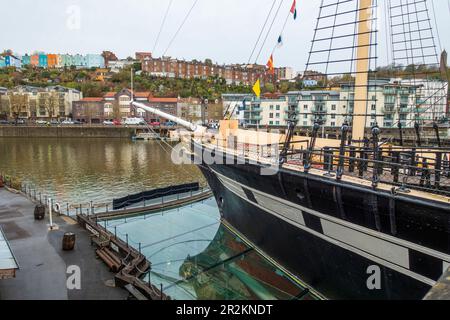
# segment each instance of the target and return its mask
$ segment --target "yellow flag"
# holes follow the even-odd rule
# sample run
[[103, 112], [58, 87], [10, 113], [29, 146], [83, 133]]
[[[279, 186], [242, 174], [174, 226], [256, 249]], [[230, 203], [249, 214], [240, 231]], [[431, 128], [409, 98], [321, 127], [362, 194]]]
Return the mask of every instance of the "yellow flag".
[[260, 98], [261, 92], [260, 80], [258, 79], [254, 85], [253, 87], [253, 91], [256, 95], [259, 99]]

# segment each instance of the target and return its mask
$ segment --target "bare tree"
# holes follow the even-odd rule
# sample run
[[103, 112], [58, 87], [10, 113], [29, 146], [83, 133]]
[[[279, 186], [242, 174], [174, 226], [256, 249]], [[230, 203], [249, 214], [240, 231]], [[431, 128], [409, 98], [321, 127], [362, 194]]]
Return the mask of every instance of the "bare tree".
[[114, 120], [120, 120], [121, 118], [121, 113], [119, 101], [115, 100], [113, 104], [113, 114]]
[[21, 113], [21, 112], [26, 113], [28, 114], [29, 108], [28, 96], [23, 94], [18, 94], [8, 93], [10, 109], [9, 107], [9, 109], [11, 117], [14, 119], [15, 123], [17, 123], [17, 121]]
[[42, 94], [40, 98], [43, 99], [42, 104], [44, 107], [50, 119], [50, 121], [53, 120], [54, 116], [59, 114], [59, 95], [55, 92], [52, 92], [48, 93]]

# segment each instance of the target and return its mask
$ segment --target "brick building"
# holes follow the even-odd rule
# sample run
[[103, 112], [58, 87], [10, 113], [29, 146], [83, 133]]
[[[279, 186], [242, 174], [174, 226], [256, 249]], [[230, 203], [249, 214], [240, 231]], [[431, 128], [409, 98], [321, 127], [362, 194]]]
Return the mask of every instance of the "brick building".
[[[84, 123], [101, 123], [106, 120], [123, 120], [127, 118], [136, 117], [142, 118], [149, 122], [166, 122], [154, 114], [138, 109], [131, 106], [130, 102], [133, 95], [132, 91], [128, 89], [124, 89], [118, 92], [110, 92], [99, 98], [85, 98], [79, 101], [74, 102], [72, 113], [74, 119]], [[156, 98], [152, 96], [150, 92], [134, 92], [134, 100], [173, 115], [177, 116], [177, 108], [178, 98]]]
[[155, 58], [146, 56], [142, 63], [142, 70], [150, 75], [160, 77], [191, 79], [197, 78], [204, 79], [215, 76], [224, 78], [228, 84], [240, 84], [251, 85], [259, 78], [263, 83], [268, 82], [273, 82], [277, 80], [277, 68], [274, 76], [269, 74], [265, 66], [259, 65], [222, 65], [214, 64], [210, 61], [201, 62], [196, 60], [188, 61], [173, 59], [169, 57]]

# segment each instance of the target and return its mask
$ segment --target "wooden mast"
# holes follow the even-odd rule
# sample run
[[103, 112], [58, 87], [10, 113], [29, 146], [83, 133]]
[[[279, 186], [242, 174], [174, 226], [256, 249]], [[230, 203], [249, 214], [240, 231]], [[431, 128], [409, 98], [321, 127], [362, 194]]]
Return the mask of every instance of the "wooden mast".
[[372, 18], [372, 0], [359, 0], [359, 16], [358, 20], [357, 45], [356, 75], [355, 84], [355, 96], [353, 124], [352, 135], [352, 140], [364, 140], [365, 132], [367, 108], [368, 92], [368, 76], [370, 61], [371, 32]]

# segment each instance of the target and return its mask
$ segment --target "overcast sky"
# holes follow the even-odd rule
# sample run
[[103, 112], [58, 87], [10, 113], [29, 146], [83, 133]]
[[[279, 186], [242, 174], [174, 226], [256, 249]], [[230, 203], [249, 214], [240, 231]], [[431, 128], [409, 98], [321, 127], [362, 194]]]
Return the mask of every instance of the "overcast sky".
[[[7, 9], [0, 20], [0, 49], [11, 49], [19, 53], [30, 53], [37, 51], [60, 53], [100, 53], [104, 50], [111, 50], [121, 58], [134, 55], [135, 51], [152, 51], [164, 13], [170, 0], [8, 0]], [[199, 0], [182, 31], [166, 54], [173, 57], [189, 59], [202, 59], [209, 58], [218, 63], [246, 63], [273, 0]], [[275, 52], [275, 66], [290, 66], [299, 71], [304, 69], [314, 26], [318, 13], [320, 0], [297, 0], [298, 16], [297, 21], [289, 20], [284, 33], [284, 46]], [[153, 55], [158, 57], [168, 48], [168, 43], [192, 4], [194, 0], [174, 0], [159, 43]], [[435, 0], [437, 18], [443, 47], [450, 48], [450, 6], [447, 0]], [[265, 65], [293, 0], [284, 0], [280, 15], [258, 62]], [[381, 46], [379, 56], [386, 57]]]

